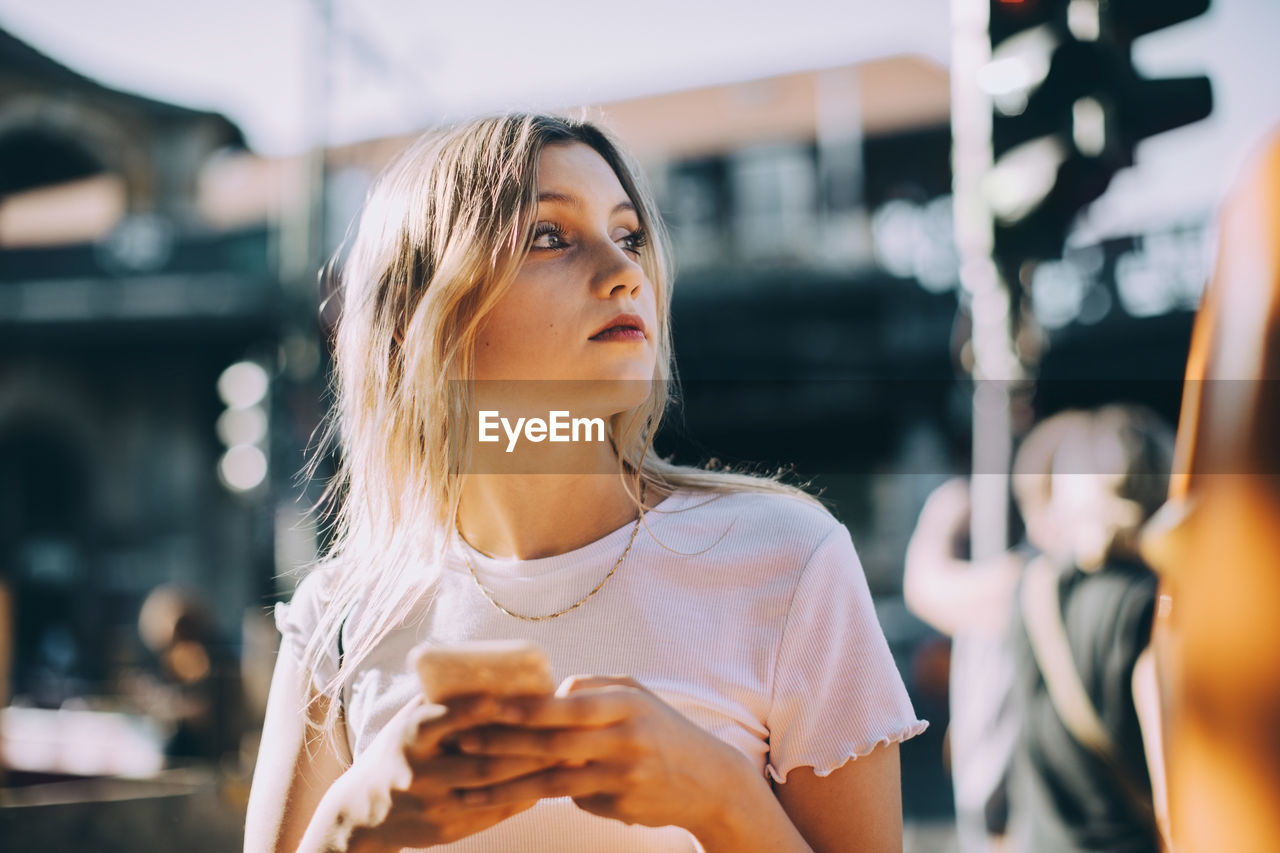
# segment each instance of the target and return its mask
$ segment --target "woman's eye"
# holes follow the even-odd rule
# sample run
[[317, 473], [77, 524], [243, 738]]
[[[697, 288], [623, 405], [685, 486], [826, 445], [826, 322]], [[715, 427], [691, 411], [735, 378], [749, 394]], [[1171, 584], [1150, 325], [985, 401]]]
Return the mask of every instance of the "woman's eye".
[[541, 224], [536, 227], [532, 248], [557, 249], [566, 247], [563, 232], [559, 227], [552, 224]]
[[628, 251], [638, 255], [640, 251], [647, 243], [647, 234], [643, 228], [639, 228], [624, 235], [619, 241], [624, 251]]

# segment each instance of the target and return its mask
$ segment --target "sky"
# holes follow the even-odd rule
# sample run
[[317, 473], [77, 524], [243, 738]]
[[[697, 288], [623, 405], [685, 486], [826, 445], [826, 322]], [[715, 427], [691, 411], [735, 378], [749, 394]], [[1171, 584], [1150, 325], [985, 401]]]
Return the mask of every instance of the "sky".
[[303, 148], [316, 127], [308, 113], [327, 58], [335, 100], [328, 139], [343, 142], [417, 128], [440, 117], [480, 110], [525, 106], [553, 108], [844, 63], [861, 58], [916, 52], [946, 62], [949, 27], [946, 0], [894, 0], [894, 15], [868, 16], [871, 3], [789, 0], [784, 5], [747, 0], [649, 0], [643, 5], [582, 0], [536, 3], [489, 0], [471, 4], [425, 0], [331, 0], [335, 37], [326, 51], [317, 0], [188, 0], [178, 3], [149, 0], [44, 0], [0, 0], [0, 24], [65, 64], [113, 86], [188, 105], [222, 111], [242, 125], [254, 150], [267, 154], [284, 154]]
[[[62, 63], [109, 86], [224, 114], [242, 127], [254, 152], [270, 156], [297, 152], [318, 138], [337, 143], [407, 132], [450, 117], [503, 108], [558, 108], [907, 53], [947, 62], [950, 38], [948, 0], [649, 0], [644, 4], [573, 0], [537, 4], [498, 0], [468, 4], [438, 0], [331, 0], [334, 39], [326, 46], [319, 18], [325, 0], [112, 0], [0, 0], [0, 25]], [[1121, 231], [1134, 219], [1174, 219], [1211, 207], [1268, 128], [1280, 127], [1280, 50], [1280, 0], [1214, 0], [1208, 14], [1140, 41], [1134, 51], [1141, 70], [1152, 75], [1208, 73], [1216, 90], [1212, 118], [1140, 146], [1138, 166], [1120, 175], [1086, 218], [1086, 231]], [[332, 96], [327, 114], [315, 108], [326, 85]]]

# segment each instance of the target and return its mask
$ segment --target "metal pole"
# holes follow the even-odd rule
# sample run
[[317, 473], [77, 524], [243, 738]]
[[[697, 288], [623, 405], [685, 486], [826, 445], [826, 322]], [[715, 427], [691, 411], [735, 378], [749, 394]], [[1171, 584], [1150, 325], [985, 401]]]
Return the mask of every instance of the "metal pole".
[[973, 358], [973, 484], [972, 557], [977, 560], [1000, 553], [1008, 546], [1008, 480], [1012, 443], [1011, 397], [1016, 387], [1029, 378], [1018, 356], [1014, 340], [1015, 321], [1010, 290], [994, 258], [993, 218], [981, 186], [993, 163], [991, 138], [992, 102], [977, 82], [981, 68], [991, 59], [988, 35], [988, 0], [952, 0], [953, 32], [951, 73], [953, 154], [953, 194], [956, 245], [960, 261], [960, 279], [972, 316], [971, 350]]
[[[1008, 478], [1012, 449], [1011, 393], [1027, 378], [1015, 349], [1012, 295], [994, 256], [993, 216], [983, 192], [983, 182], [992, 167], [992, 101], [979, 85], [980, 71], [990, 59], [988, 0], [952, 0], [953, 33], [951, 71], [952, 170], [955, 238], [960, 264], [960, 283], [972, 317], [970, 347], [974, 385], [971, 496], [971, 555], [974, 561], [997, 555], [1008, 547]], [[1014, 681], [1013, 665], [1001, 635], [994, 632], [958, 632], [952, 639], [950, 696], [951, 718], [949, 741], [960, 853], [989, 853], [993, 848], [984, 817], [985, 806], [1001, 783], [1016, 731], [1005, 717], [1004, 701]]]

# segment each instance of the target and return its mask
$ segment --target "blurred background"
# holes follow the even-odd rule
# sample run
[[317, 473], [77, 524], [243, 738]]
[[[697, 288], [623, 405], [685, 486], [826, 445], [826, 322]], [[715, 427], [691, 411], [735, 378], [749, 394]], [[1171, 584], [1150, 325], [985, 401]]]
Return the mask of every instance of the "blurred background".
[[[908, 851], [954, 850], [951, 791], [942, 742], [947, 725], [948, 641], [908, 613], [902, 598], [903, 553], [925, 495], [953, 474], [1001, 469], [975, 440], [974, 379], [1001, 384], [1011, 433], [1066, 407], [1138, 401], [1176, 422], [1195, 309], [1213, 262], [1216, 209], [1244, 159], [1278, 122], [1280, 4], [1265, 0], [1212, 0], [1148, 34], [1140, 27], [1116, 37], [1125, 73], [1096, 82], [1099, 117], [1075, 114], [1070, 146], [1005, 162], [1025, 142], [1057, 131], [1053, 92], [1086, 66], [1044, 61], [1035, 80], [1001, 62], [1000, 43], [1056, 2], [981, 3], [991, 22], [967, 43], [946, 0], [751, 3], [654, 1], [626, 9], [593, 4], [421, 4], [404, 0], [183, 3], [0, 0], [0, 707], [0, 828], [24, 850], [94, 840], [94, 849], [238, 850], [256, 739], [276, 650], [269, 605], [285, 598], [322, 543], [305, 511], [322, 484], [299, 481], [305, 450], [323, 411], [330, 315], [321, 312], [317, 270], [339, 245], [374, 175], [420, 130], [500, 108], [585, 112], [610, 128], [639, 156], [673, 232], [679, 266], [674, 311], [678, 362], [687, 393], [658, 444], [684, 462], [726, 461], [786, 467], [819, 489], [857, 542], [886, 632], [927, 732], [902, 748]], [[976, 250], [1006, 294], [1000, 323], [982, 323], [983, 273], [972, 274], [974, 221], [988, 223]], [[967, 176], [1007, 175], [975, 218]], [[1208, 76], [1156, 94], [1128, 73], [1153, 78]], [[993, 367], [985, 334], [1015, 354], [1016, 371]], [[998, 47], [978, 69], [971, 49]]]

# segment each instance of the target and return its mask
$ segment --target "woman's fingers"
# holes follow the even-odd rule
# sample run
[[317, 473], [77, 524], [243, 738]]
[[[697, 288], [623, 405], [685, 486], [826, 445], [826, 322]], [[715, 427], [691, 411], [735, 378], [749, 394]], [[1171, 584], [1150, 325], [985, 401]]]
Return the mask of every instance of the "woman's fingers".
[[558, 766], [524, 777], [488, 787], [458, 790], [455, 794], [463, 805], [471, 807], [500, 807], [505, 805], [546, 798], [565, 797], [584, 797], [614, 791], [619, 788], [618, 770], [603, 764], [589, 764], [584, 766]]
[[612, 686], [620, 686], [644, 689], [642, 685], [633, 678], [629, 676], [574, 675], [567, 678], [560, 684], [556, 691], [556, 696], [563, 696], [583, 690], [602, 688]]
[[448, 705], [423, 704], [406, 734], [408, 755], [415, 760], [423, 760], [439, 752], [441, 742], [460, 731], [482, 724], [496, 722], [503, 705], [494, 697], [479, 695], [452, 699]]
[[612, 683], [607, 686], [589, 690], [581, 688], [562, 696], [508, 699], [503, 701], [496, 720], [501, 723], [538, 728], [604, 727], [632, 718], [640, 709], [640, 703], [650, 695], [642, 687]]
[[516, 756], [534, 759], [573, 761], [587, 761], [625, 757], [631, 753], [630, 726], [624, 722], [602, 727], [578, 728], [522, 728], [502, 726], [477, 728], [461, 733], [457, 739], [458, 746], [465, 754], [477, 756]]
[[413, 790], [426, 789], [437, 791], [445, 791], [455, 788], [480, 787], [503, 782], [546, 769], [558, 763], [555, 758], [499, 755], [441, 755], [421, 764]]
[[393, 815], [381, 826], [380, 839], [387, 844], [396, 847], [427, 847], [460, 839], [485, 829], [532, 807], [537, 801], [511, 802], [491, 806], [471, 807], [464, 805], [456, 795], [449, 795], [443, 801], [433, 804], [429, 810]]

